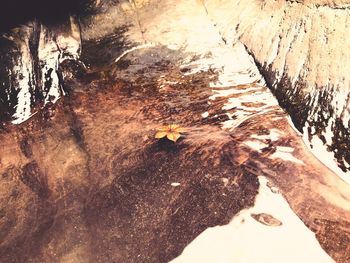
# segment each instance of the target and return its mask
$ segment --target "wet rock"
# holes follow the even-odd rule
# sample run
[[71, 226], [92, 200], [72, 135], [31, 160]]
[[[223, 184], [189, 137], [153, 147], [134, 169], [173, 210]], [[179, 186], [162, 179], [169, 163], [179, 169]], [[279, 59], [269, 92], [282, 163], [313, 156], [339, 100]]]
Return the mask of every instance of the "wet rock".
[[251, 217], [262, 224], [269, 226], [280, 226], [284, 224], [282, 222], [271, 215], [263, 213], [259, 214], [251, 214]]
[[[313, 158], [290, 127], [283, 112], [275, 102], [265, 106], [264, 96], [272, 98], [265, 87], [256, 83], [226, 87], [234, 93], [217, 99], [209, 99], [213, 94], [211, 84], [219, 78], [220, 70], [208, 67], [193, 73], [201, 56], [193, 54], [188, 66], [181, 67], [189, 55], [183, 50], [174, 50], [161, 45], [151, 46], [142, 43], [152, 40], [167, 42], [169, 37], [158, 38], [160, 33], [171, 33], [172, 23], [168, 28], [152, 31], [165, 24], [152, 19], [170, 13], [183, 14], [184, 10], [191, 10], [197, 15], [204, 15], [207, 25], [213, 25], [206, 12], [212, 15], [209, 0], [205, 10], [200, 1], [189, 9], [169, 1], [121, 1], [116, 5], [108, 1], [96, 1], [101, 9], [92, 16], [81, 20], [83, 50], [82, 59], [87, 64], [70, 62], [57, 63], [57, 56], [69, 58], [70, 44], [65, 39], [78, 38], [70, 28], [57, 43], [57, 31], [43, 28], [45, 33], [41, 41], [48, 50], [42, 62], [53, 57], [54, 66], [34, 74], [35, 78], [44, 76], [47, 86], [52, 85], [57, 65], [61, 65], [63, 84], [69, 86], [69, 96], [55, 104], [49, 102], [50, 108], [39, 111], [28, 122], [18, 126], [9, 125], [0, 132], [0, 169], [1, 179], [0, 226], [1, 230], [0, 261], [9, 262], [166, 262], [177, 256], [193, 239], [210, 226], [226, 224], [241, 210], [253, 205], [258, 187], [257, 176], [263, 175], [269, 178], [284, 195], [298, 215], [318, 236], [322, 246], [337, 260], [345, 260], [350, 251], [347, 246], [338, 246], [340, 240], [346, 241], [350, 235], [343, 227], [350, 221], [348, 191], [343, 182]], [[153, 139], [157, 126], [176, 122], [189, 129], [188, 135], [175, 143]], [[249, 148], [245, 144], [253, 134], [267, 135], [272, 128], [282, 130], [280, 139], [266, 141], [269, 147], [262, 151]], [[293, 154], [304, 161], [306, 165], [269, 158], [275, 148], [283, 143], [295, 148]], [[301, 124], [307, 119], [301, 102], [303, 93], [298, 92], [293, 108]], [[263, 103], [241, 102], [238, 106], [222, 109], [231, 99], [250, 98], [262, 98]], [[228, 26], [240, 32], [242, 41], [253, 54], [257, 62], [261, 61], [249, 43], [242, 28]], [[268, 214], [253, 215], [263, 223], [275, 225], [280, 222]], [[223, 34], [224, 40], [219, 42], [227, 52], [233, 40]], [[294, 6], [301, 3], [280, 1], [268, 3], [264, 6], [283, 4]], [[11, 118], [15, 109], [18, 88], [14, 87], [15, 101], [7, 117]], [[230, 16], [244, 9], [219, 7], [215, 10], [230, 10]], [[253, 0], [250, 5], [256, 14], [262, 10]], [[252, 67], [242, 73], [250, 75], [256, 74]], [[224, 33], [218, 21], [215, 32]], [[326, 221], [314, 222], [315, 218], [329, 219], [332, 223]], [[170, 182], [179, 182], [182, 186], [172, 187]], [[210, 117], [203, 119], [202, 112], [208, 112]], [[188, 38], [194, 32], [182, 31]], [[23, 58], [17, 50], [15, 58]], [[157, 9], [153, 6], [148, 3], [158, 3]], [[271, 8], [278, 12], [285, 9]], [[61, 48], [55, 51], [55, 43]], [[29, 55], [37, 54], [30, 49]], [[210, 58], [209, 52], [204, 58]]]
[[34, 192], [40, 197], [43, 198], [47, 197], [49, 193], [48, 190], [47, 180], [45, 175], [41, 172], [39, 167], [37, 163], [34, 161], [32, 162], [27, 164], [22, 168], [22, 172], [20, 176], [20, 180]]
[[[72, 90], [64, 105], [56, 104], [50, 118], [42, 111], [29, 120], [28, 125], [12, 127], [12, 133], [2, 132], [0, 157], [4, 166], [0, 169], [7, 171], [11, 163], [17, 164], [21, 159], [31, 161], [16, 171], [17, 181], [10, 181], [5, 188], [30, 194], [30, 199], [24, 203], [17, 197], [12, 204], [20, 214], [12, 216], [7, 209], [3, 218], [19, 218], [6, 223], [3, 233], [7, 245], [0, 245], [0, 260], [10, 262], [25, 260], [50, 262], [69, 260], [84, 262], [138, 262], [141, 258], [143, 262], [166, 262], [179, 255], [186, 245], [208, 227], [225, 224], [242, 209], [253, 205], [258, 187], [258, 180], [254, 175], [247, 173], [239, 166], [232, 166], [231, 153], [235, 144], [231, 143], [231, 137], [217, 127], [196, 127], [202, 119], [200, 114], [192, 114], [193, 108], [189, 102], [199, 94], [206, 96], [201, 86], [207, 84], [206, 73], [182, 79], [176, 87], [162, 92], [156, 82], [161, 74], [167, 73], [175, 79], [181, 79], [181, 71], [175, 65], [176, 59], [168, 63], [158, 63], [162, 54], [174, 55], [172, 51], [164, 49], [136, 53], [144, 59], [125, 57], [133, 63], [126, 69], [112, 68], [104, 80], [97, 74], [84, 92]], [[175, 144], [170, 141], [154, 139], [156, 128], [171, 121], [190, 128], [191, 132]], [[154, 71], [146, 71], [135, 80], [135, 73], [127, 74], [127, 70], [139, 71], [142, 61], [146, 61], [144, 67], [152, 67]], [[33, 214], [24, 214], [29, 219], [25, 224], [18, 221], [27, 209], [34, 206], [43, 206]], [[11, 144], [13, 149], [5, 143], [8, 136], [18, 139], [19, 143]], [[207, 104], [205, 99], [194, 108], [200, 112]], [[12, 240], [9, 235], [18, 228], [22, 229]], [[14, 243], [28, 238], [33, 240], [29, 243]], [[173, 187], [170, 182], [181, 182], [181, 186]], [[158, 53], [159, 57], [155, 59], [149, 55]], [[123, 80], [118, 80], [114, 76], [123, 76]], [[3, 178], [10, 178], [10, 172]], [[227, 179], [224, 185], [222, 177]], [[34, 227], [35, 231], [28, 231]]]
[[28, 141], [28, 139], [24, 138], [20, 143], [20, 148], [22, 152], [25, 156], [25, 157], [29, 158], [32, 157], [33, 154], [32, 149]]
[[[332, 239], [333, 243], [325, 246], [331, 246], [333, 250], [339, 251], [344, 251], [349, 249], [349, 244], [350, 240], [349, 235], [350, 225], [346, 222], [342, 221], [336, 222], [330, 220], [322, 219], [315, 219], [316, 226], [315, 229], [316, 235], [322, 243], [326, 239]], [[348, 262], [350, 259], [350, 253], [338, 253], [342, 255], [337, 258], [338, 262]], [[335, 235], [334, 236], [333, 229], [341, 227], [342, 231]]]
[[[350, 65], [350, 54], [344, 47], [350, 44], [346, 34], [349, 21], [349, 1], [318, 1], [314, 0], [306, 1], [267, 1], [263, 4], [259, 1], [254, 0], [246, 2], [231, 0], [224, 1], [208, 0], [203, 2], [204, 6], [224, 37], [232, 42], [239, 38], [253, 56], [261, 72], [283, 108], [289, 113], [297, 129], [304, 134], [311, 144], [321, 140], [320, 145], [324, 144], [323, 152], [331, 151], [342, 171], [349, 171], [350, 153], [348, 146], [344, 142], [349, 140], [350, 136], [349, 129], [349, 75], [345, 69]], [[267, 28], [262, 35], [261, 31], [262, 27]]]
[[59, 67], [62, 62], [66, 60], [75, 60], [79, 57], [81, 49], [80, 40], [80, 30], [75, 18], [70, 17], [59, 25], [56, 24], [48, 26], [36, 21], [28, 23], [5, 34], [0, 34], [0, 56], [4, 62], [0, 68], [0, 122], [11, 121], [18, 124], [30, 118], [38, 109], [48, 104], [56, 102], [59, 98], [65, 94], [62, 76]]

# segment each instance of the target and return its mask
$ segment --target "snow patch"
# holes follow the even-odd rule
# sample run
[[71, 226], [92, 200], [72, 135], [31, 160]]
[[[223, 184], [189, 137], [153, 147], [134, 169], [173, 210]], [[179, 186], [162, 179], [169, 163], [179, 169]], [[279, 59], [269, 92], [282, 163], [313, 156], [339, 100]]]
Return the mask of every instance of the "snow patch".
[[19, 60], [12, 70], [13, 72], [12, 74], [16, 77], [18, 86], [15, 89], [19, 91], [17, 96], [18, 100], [17, 104], [15, 108], [15, 112], [12, 116], [14, 120], [11, 122], [14, 124], [19, 124], [30, 118], [33, 115], [31, 111], [31, 97], [30, 88], [34, 85], [33, 80], [33, 70], [32, 59], [29, 46], [29, 36], [25, 37], [24, 41], [20, 43], [20, 48], [21, 56]]
[[[228, 225], [215, 227], [207, 229], [188, 245], [180, 256], [170, 263], [187, 263], [192, 262], [211, 263], [215, 262], [222, 263], [232, 262], [239, 263], [267, 262], [274, 263], [316, 262], [321, 263], [335, 262], [321, 247], [312, 231], [308, 229], [290, 207], [288, 203], [281, 194], [272, 192], [267, 185], [268, 182], [266, 178], [259, 176], [260, 188], [254, 207], [241, 211]], [[267, 213], [282, 222], [282, 226], [267, 226], [253, 219], [251, 214]]]
[[327, 146], [323, 144], [322, 140], [316, 136], [317, 135], [312, 136], [311, 142], [309, 141], [308, 130], [308, 124], [306, 124], [306, 125], [303, 129], [303, 137], [302, 137], [305, 145], [316, 158], [336, 174], [344, 181], [348, 184], [350, 185], [350, 173], [342, 171], [340, 167], [338, 166], [336, 158], [334, 157], [334, 153], [327, 150]]
[[228, 89], [223, 89], [217, 90], [219, 89], [213, 89], [213, 93], [216, 93], [208, 98], [211, 100], [215, 100], [217, 98], [222, 97], [226, 97], [231, 95], [240, 94], [261, 89], [261, 86], [253, 86], [253, 83], [252, 86], [248, 85], [247, 84], [247, 88], [243, 89], [232, 88]]
[[283, 160], [292, 162], [297, 163], [303, 165], [305, 165], [306, 164], [302, 161], [296, 158], [289, 152], [279, 151], [278, 150], [272, 154], [269, 158], [272, 159], [281, 159]]
[[244, 144], [254, 150], [261, 152], [262, 149], [268, 147], [268, 145], [263, 143], [259, 141], [245, 141]]
[[201, 116], [204, 118], [207, 118], [209, 116], [209, 112], [204, 112], [204, 114], [203, 112]]
[[272, 142], [276, 141], [281, 137], [279, 136], [283, 133], [282, 132], [276, 129], [271, 129], [269, 134], [265, 135], [259, 135], [255, 134], [251, 135], [251, 138], [261, 140], [271, 140]]
[[120, 60], [128, 54], [134, 52], [134, 51], [147, 48], [154, 47], [157, 45], [153, 43], [147, 43], [145, 44], [139, 45], [131, 48], [123, 52], [120, 56], [115, 59], [115, 63], [119, 62]]
[[32, 111], [32, 101], [36, 98], [32, 98], [32, 94], [34, 89], [41, 87], [41, 91], [44, 97], [44, 106], [49, 102], [54, 103], [63, 95], [65, 95], [60, 82], [58, 74], [58, 68], [60, 63], [67, 59], [78, 59], [80, 55], [80, 33], [71, 17], [71, 22], [72, 36], [61, 34], [55, 35], [45, 26], [41, 24], [38, 52], [38, 57], [41, 69], [41, 78], [37, 84], [34, 74], [34, 64], [29, 45], [29, 40], [31, 36], [31, 27], [23, 27], [24, 33], [23, 39], [18, 42], [21, 54], [21, 58], [13, 68], [13, 74], [17, 79], [17, 85], [16, 90], [20, 90], [17, 96], [18, 100], [13, 117], [12, 124], [19, 124], [27, 120], [34, 114]]

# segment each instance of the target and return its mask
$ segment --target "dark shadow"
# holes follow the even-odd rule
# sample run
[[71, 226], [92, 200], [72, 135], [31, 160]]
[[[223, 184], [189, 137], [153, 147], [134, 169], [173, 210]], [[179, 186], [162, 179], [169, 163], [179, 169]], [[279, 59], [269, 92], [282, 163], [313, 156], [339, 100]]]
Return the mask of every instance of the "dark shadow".
[[47, 24], [55, 23], [59, 23], [63, 19], [72, 14], [80, 14], [89, 7], [93, 0], [22, 0], [4, 0], [0, 5], [0, 32], [7, 31], [12, 28], [25, 23], [31, 20], [36, 19], [43, 22]]

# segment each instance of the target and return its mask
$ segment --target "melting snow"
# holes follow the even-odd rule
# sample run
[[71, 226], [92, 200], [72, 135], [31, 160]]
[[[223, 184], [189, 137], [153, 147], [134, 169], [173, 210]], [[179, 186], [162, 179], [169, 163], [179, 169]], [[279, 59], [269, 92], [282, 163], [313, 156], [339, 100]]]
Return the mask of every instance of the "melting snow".
[[[187, 263], [191, 262], [196, 263], [225, 263], [229, 262], [242, 263], [264, 262], [277, 263], [314, 262], [323, 263], [334, 262], [331, 258], [321, 247], [312, 231], [308, 229], [293, 211], [280, 193], [273, 193], [267, 185], [267, 179], [259, 176], [260, 188], [254, 207], [241, 211], [228, 225], [215, 227], [207, 229], [188, 245], [180, 256], [172, 261], [172, 263]], [[283, 223], [281, 226], [267, 226], [253, 219], [251, 214], [267, 213]]]
[[208, 98], [211, 100], [215, 100], [216, 98], [230, 96], [230, 95], [246, 93], [252, 91], [261, 90], [261, 86], [253, 86], [247, 85], [247, 87], [243, 89], [232, 88], [228, 89], [213, 89], [213, 92], [216, 93]]
[[[252, 117], [257, 115], [261, 115], [266, 113], [278, 106], [277, 100], [273, 96], [270, 91], [268, 91], [266, 87], [260, 86], [255, 86], [243, 91], [236, 87], [223, 91], [210, 97], [212, 100], [223, 95], [232, 94], [236, 94], [239, 96], [229, 98], [227, 103], [221, 108], [224, 110], [229, 110], [233, 109], [236, 111], [232, 114], [228, 114], [229, 119], [223, 123], [223, 129], [228, 129], [232, 130], [239, 126], [239, 125]], [[216, 92], [218, 90], [213, 90]]]
[[251, 148], [252, 149], [253, 149], [260, 152], [262, 149], [268, 147], [268, 145], [263, 143], [259, 141], [245, 141], [244, 144]]
[[137, 50], [148, 48], [156, 46], [154, 43], [148, 43], [140, 45], [139, 45], [131, 48], [123, 52], [119, 57], [115, 59], [115, 63], [119, 62], [119, 60], [120, 60], [128, 54], [133, 52]]
[[30, 51], [29, 45], [30, 29], [26, 29], [22, 42], [19, 42], [21, 54], [21, 58], [13, 68], [13, 74], [17, 79], [17, 85], [16, 90], [20, 90], [17, 96], [18, 100], [12, 122], [14, 124], [19, 124], [27, 120], [34, 114], [32, 111], [32, 96], [31, 89], [35, 89], [37, 85], [42, 88], [42, 91], [45, 98], [44, 101], [44, 105], [50, 102], [55, 102], [60, 98], [63, 93], [57, 71], [59, 63], [69, 58], [72, 59], [78, 59], [80, 52], [80, 38], [79, 33], [73, 24], [75, 24], [71, 17], [71, 22], [72, 32], [75, 37], [59, 34], [54, 36], [52, 32], [46, 27], [42, 25], [41, 27], [38, 52], [38, 57], [41, 68], [41, 79], [42, 83], [35, 83], [33, 58]]
[[294, 152], [294, 148], [285, 146], [278, 146], [277, 145], [276, 150], [282, 152], [290, 153]]
[[30, 89], [33, 84], [33, 77], [32, 58], [30, 52], [29, 44], [29, 40], [25, 39], [23, 43], [20, 43], [21, 57], [17, 64], [13, 69], [14, 74], [17, 78], [18, 87], [15, 89], [19, 91], [17, 96], [18, 100], [15, 111], [13, 115], [14, 120], [11, 122], [14, 124], [19, 124], [26, 120], [32, 116], [31, 109], [31, 96]]
[[204, 112], [202, 115], [203, 118], [207, 118], [209, 116], [209, 112]]
[[327, 151], [326, 145], [324, 145], [320, 138], [316, 136], [312, 136], [312, 138], [311, 142], [309, 142], [308, 135], [308, 126], [306, 125], [303, 130], [303, 140], [305, 144], [310, 151], [315, 157], [331, 170], [336, 174], [344, 181], [348, 184], [350, 185], [350, 179], [349, 172], [345, 172], [341, 170], [341, 168], [337, 165], [337, 161], [334, 156], [334, 153], [332, 152]]
[[271, 129], [269, 134], [267, 135], [257, 135], [255, 134], [251, 135], [251, 138], [261, 140], [266, 140], [277, 141], [279, 138], [281, 134], [281, 131], [280, 131], [276, 129]]
[[278, 158], [283, 160], [292, 162], [300, 164], [305, 165], [304, 162], [296, 158], [289, 152], [279, 151], [277, 151], [273, 153], [269, 158], [274, 159]]
[[[51, 32], [45, 27], [41, 25], [41, 31], [40, 36], [38, 57], [40, 62], [42, 66], [41, 75], [42, 73], [42, 85], [44, 88], [45, 104], [49, 102], [55, 103], [59, 99], [61, 95], [61, 88], [60, 81], [57, 74], [61, 51], [59, 49], [57, 44], [51, 35]], [[47, 83], [49, 88], [50, 89], [45, 90]]]

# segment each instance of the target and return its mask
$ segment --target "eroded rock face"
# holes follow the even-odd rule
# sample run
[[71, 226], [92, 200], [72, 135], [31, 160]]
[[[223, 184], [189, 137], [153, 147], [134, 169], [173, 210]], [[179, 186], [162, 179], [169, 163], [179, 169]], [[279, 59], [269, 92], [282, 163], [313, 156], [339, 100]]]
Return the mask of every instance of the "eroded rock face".
[[19, 27], [8, 33], [3, 33], [0, 38], [1, 44], [1, 49], [0, 53], [1, 59], [5, 62], [1, 67], [0, 80], [1, 78], [0, 91], [0, 122], [11, 121], [16, 124], [21, 123], [29, 118], [45, 105], [55, 103], [59, 98], [65, 94], [64, 87], [62, 80], [62, 74], [59, 68], [61, 63], [65, 60], [70, 59], [75, 60], [79, 57], [81, 50], [80, 29], [75, 18], [71, 17], [60, 25], [54, 26], [48, 26], [36, 21], [27, 23], [27, 25]]
[[[264, 77], [278, 99], [281, 106], [285, 108], [291, 116], [298, 130], [302, 132], [313, 147], [319, 146], [330, 151], [343, 171], [349, 171], [350, 154], [347, 144], [350, 138], [349, 128], [350, 114], [348, 109], [350, 80], [346, 70], [350, 64], [350, 56], [347, 48], [350, 44], [348, 36], [349, 12], [349, 1], [263, 1], [251, 0], [247, 2], [228, 0], [224, 1], [206, 0], [200, 3], [219, 30], [224, 40], [230, 45], [240, 40], [253, 55]], [[73, 46], [79, 46], [78, 25], [73, 21], [74, 30], [68, 27], [48, 28], [37, 23], [33, 23], [8, 36], [18, 41], [3, 39], [4, 54], [1, 56], [8, 66], [2, 69], [3, 88], [1, 88], [2, 97], [0, 109], [3, 120], [13, 119], [18, 123], [26, 119], [34, 111], [33, 106], [37, 105], [37, 101], [54, 101], [64, 93], [59, 74], [55, 74], [62, 55], [56, 49], [62, 49], [49, 39], [63, 34], [77, 42]], [[103, 61], [107, 54], [106, 49], [125, 49], [134, 42], [145, 41], [157, 41], [157, 36], [149, 36], [149, 30], [141, 19], [153, 10], [162, 6], [156, 1], [117, 1], [105, 0], [86, 3], [90, 5], [90, 14], [81, 19], [82, 39], [89, 45], [119, 30], [124, 31], [129, 27], [139, 27], [140, 31], [135, 31], [121, 42], [99, 51], [98, 57]], [[70, 57], [78, 57], [77, 47], [76, 51], [70, 50]], [[23, 97], [25, 102], [21, 104], [17, 102], [19, 96]], [[39, 63], [35, 57], [44, 51]], [[11, 80], [5, 78], [11, 70]], [[42, 71], [38, 66], [39, 64], [45, 65]], [[17, 69], [27, 74], [16, 73]], [[8, 58], [7, 52], [14, 51]], [[37, 48], [40, 43], [45, 46]], [[48, 91], [51, 84], [54, 88]], [[153, 19], [150, 15], [147, 20]], [[147, 23], [153, 27], [152, 23]]]
[[343, 171], [349, 171], [350, 153], [347, 142], [350, 138], [349, 127], [350, 114], [349, 109], [349, 92], [350, 78], [347, 70], [350, 65], [350, 54], [346, 47], [350, 47], [350, 41], [347, 35], [349, 31], [350, 13], [347, 1], [223, 1], [209, 0], [204, 2], [209, 14], [220, 29], [224, 37], [229, 41], [233, 42], [240, 39], [255, 58], [263, 75], [281, 104], [291, 116], [297, 128], [307, 136], [312, 143], [317, 144], [318, 137], [334, 155]]
[[[5, 14], [1, 16], [0, 37], [0, 57], [3, 62], [0, 68], [0, 120], [2, 124], [10, 121], [15, 124], [23, 123], [44, 106], [53, 104], [60, 98], [66, 94], [63, 72], [60, 68], [64, 61], [71, 60], [77, 61], [81, 53], [81, 24], [78, 19], [87, 18], [89, 14], [103, 13], [110, 7], [116, 5], [119, 1], [111, 0], [98, 1], [88, 0], [64, 1], [49, 1], [50, 8], [47, 7], [48, 2], [39, 0], [29, 3], [27, 1], [17, 0], [6, 4], [0, 12]], [[26, 16], [17, 12], [15, 17], [7, 17], [14, 14], [18, 6], [21, 6], [20, 11], [25, 10]], [[107, 32], [102, 31], [101, 37], [106, 37], [108, 43]], [[114, 49], [122, 49], [119, 45]], [[110, 47], [104, 47], [105, 51]], [[89, 27], [89, 23], [84, 26]]]

